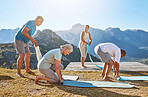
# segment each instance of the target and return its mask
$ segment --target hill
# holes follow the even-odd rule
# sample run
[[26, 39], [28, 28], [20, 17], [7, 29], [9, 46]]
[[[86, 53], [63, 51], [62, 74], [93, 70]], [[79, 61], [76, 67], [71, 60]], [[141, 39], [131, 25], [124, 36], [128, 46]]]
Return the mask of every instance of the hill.
[[[104, 30], [103, 30], [96, 28], [91, 27], [89, 31], [90, 32], [92, 37], [91, 54], [95, 55], [93, 48], [94, 48], [97, 44], [106, 42], [110, 42], [114, 43], [121, 48], [126, 50], [127, 54], [127, 60], [129, 57], [136, 58], [148, 58], [148, 44], [147, 42], [148, 40], [147, 35], [148, 37], [148, 32], [141, 30], [131, 30], [129, 29], [122, 31], [118, 28], [108, 28]], [[61, 38], [72, 43], [77, 46], [79, 42], [80, 38], [80, 34], [84, 29], [84, 25], [79, 24], [75, 24], [71, 29], [67, 30], [55, 31]]]
[[[91, 27], [89, 31], [91, 34], [93, 42], [92, 41], [91, 50], [91, 54], [95, 55], [94, 50], [93, 50], [96, 45], [103, 42], [112, 42], [119, 46], [121, 48], [126, 50], [127, 54], [127, 56], [121, 61], [130, 61], [128, 60], [134, 61], [138, 59], [144, 59], [148, 58], [148, 46], [147, 42], [148, 40], [147, 35], [148, 37], [148, 32], [138, 29], [136, 30], [135, 28], [134, 30], [128, 29], [123, 31], [118, 28], [111, 28], [111, 27], [104, 30], [103, 30], [96, 28]], [[83, 30], [84, 29], [84, 25], [80, 24], [75, 24], [71, 29], [67, 30], [54, 31], [62, 38], [62, 39], [68, 42], [73, 44], [78, 47], [78, 43], [80, 38], [80, 34]], [[0, 42], [1, 43], [11, 43], [13, 42], [15, 33], [17, 32], [19, 28], [15, 28], [17, 29], [1, 29], [0, 32], [1, 37]]]
[[0, 39], [0, 43], [12, 43], [14, 40], [15, 33], [20, 29], [18, 28], [14, 29], [2, 29], [0, 30], [0, 34], [1, 38]]
[[[48, 29], [46, 29], [42, 31], [38, 31], [34, 37], [34, 38], [38, 43], [41, 48], [41, 52], [43, 56], [47, 52], [52, 49], [59, 48], [60, 46], [61, 45], [69, 43], [65, 41], [61, 38], [54, 32]], [[4, 44], [0, 44], [0, 66], [6, 68], [11, 68], [9, 69], [16, 68], [16, 63], [18, 56], [18, 54], [16, 54], [14, 43], [4, 43], [6, 44], [2, 43]], [[66, 56], [63, 55], [62, 59], [62, 63], [64, 66], [65, 67], [71, 62], [79, 62], [80, 60], [80, 53], [79, 49], [75, 46], [73, 44], [74, 49], [72, 53], [70, 55]], [[32, 44], [30, 42], [30, 50], [32, 54], [31, 56], [30, 63], [30, 68], [35, 69], [37, 68], [37, 61], [34, 48]], [[93, 56], [92, 57], [94, 61], [99, 61], [99, 59]], [[88, 57], [87, 57], [86, 61], [90, 61]], [[25, 65], [23, 64], [22, 68], [25, 68]]]

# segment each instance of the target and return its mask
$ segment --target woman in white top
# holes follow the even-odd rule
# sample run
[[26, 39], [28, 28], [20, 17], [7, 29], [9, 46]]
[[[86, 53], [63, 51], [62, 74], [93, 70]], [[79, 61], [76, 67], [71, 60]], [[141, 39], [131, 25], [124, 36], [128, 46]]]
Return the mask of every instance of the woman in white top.
[[38, 80], [44, 80], [48, 82], [55, 83], [64, 83], [64, 79], [62, 77], [61, 70], [64, 69], [63, 65], [61, 63], [62, 54], [67, 55], [69, 55], [73, 50], [73, 46], [70, 44], [66, 44], [61, 46], [59, 47], [61, 48], [51, 50], [46, 53], [41, 59], [38, 63], [38, 68], [39, 72], [43, 74], [45, 76], [41, 76], [37, 75], [36, 78], [35, 82], [37, 85]]
[[86, 25], [85, 28], [85, 30], [81, 32], [79, 44], [79, 46], [81, 54], [81, 63], [83, 68], [87, 68], [86, 67], [84, 64], [87, 54], [87, 44], [91, 45], [91, 41], [92, 42], [90, 33], [88, 32], [89, 28], [89, 25]]

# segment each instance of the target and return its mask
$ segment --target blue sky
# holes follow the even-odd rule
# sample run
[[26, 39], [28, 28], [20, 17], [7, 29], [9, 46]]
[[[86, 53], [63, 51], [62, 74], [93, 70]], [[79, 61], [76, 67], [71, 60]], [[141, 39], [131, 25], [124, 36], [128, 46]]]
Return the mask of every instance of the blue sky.
[[20, 27], [29, 20], [33, 20], [36, 16], [41, 15], [45, 20], [41, 26], [37, 28], [40, 29], [46, 29], [44, 28], [50, 29], [54, 31], [59, 30], [67, 30], [71, 28], [74, 24], [79, 23], [84, 24], [82, 25], [88, 24], [92, 27], [101, 29], [105, 29], [109, 27], [118, 27], [122, 30], [129, 29], [141, 29], [147, 31], [148, 31], [148, 8], [147, 3], [148, 5], [148, 0], [0, 0], [0, 29], [4, 28], [8, 29], [9, 28], [14, 29], [18, 27]]

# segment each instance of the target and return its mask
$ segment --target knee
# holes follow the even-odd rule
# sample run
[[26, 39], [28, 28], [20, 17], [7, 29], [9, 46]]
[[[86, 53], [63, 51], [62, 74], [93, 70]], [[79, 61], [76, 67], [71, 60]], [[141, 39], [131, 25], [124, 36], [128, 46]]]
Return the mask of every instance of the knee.
[[26, 56], [29, 57], [32, 55], [29, 53], [25, 53]]
[[24, 59], [25, 55], [26, 54], [19, 54], [19, 59], [22, 60]]
[[111, 59], [109, 62], [109, 66], [110, 64], [112, 66], [114, 63], [113, 59], [112, 61]]
[[60, 71], [64, 69], [64, 66], [61, 64], [59, 64], [59, 67]]
[[57, 84], [61, 81], [59, 79], [57, 80], [55, 80], [55, 84]]

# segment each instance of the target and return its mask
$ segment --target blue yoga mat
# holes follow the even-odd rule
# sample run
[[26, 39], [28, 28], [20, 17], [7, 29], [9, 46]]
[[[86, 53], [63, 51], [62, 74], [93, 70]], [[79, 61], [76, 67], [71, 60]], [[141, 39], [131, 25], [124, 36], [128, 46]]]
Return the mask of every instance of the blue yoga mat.
[[100, 81], [64, 81], [64, 84], [63, 85], [67, 86], [82, 87], [99, 87], [114, 88], [133, 88], [134, 86], [135, 85], [131, 85], [125, 82], [124, 83], [122, 82], [123, 83], [119, 82], [114, 82]]
[[120, 81], [137, 81], [140, 80], [138, 81], [143, 80], [148, 80], [148, 76], [134, 76], [132, 77], [120, 76], [121, 77], [117, 79]]

